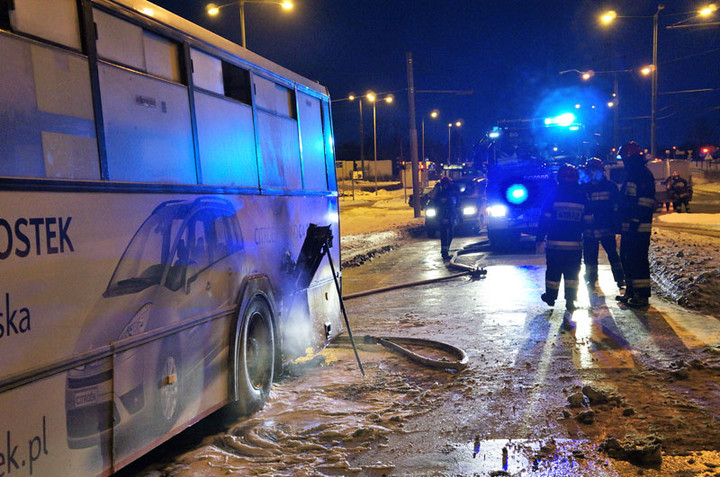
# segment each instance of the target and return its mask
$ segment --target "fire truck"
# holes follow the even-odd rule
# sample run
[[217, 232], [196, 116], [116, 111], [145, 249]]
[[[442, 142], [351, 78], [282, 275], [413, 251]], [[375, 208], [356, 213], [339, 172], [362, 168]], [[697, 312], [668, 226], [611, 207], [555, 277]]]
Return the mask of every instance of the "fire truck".
[[565, 113], [555, 117], [537, 119], [502, 121], [488, 133], [484, 141], [484, 158], [487, 170], [487, 207], [486, 211], [488, 236], [492, 249], [496, 251], [509, 251], [517, 246], [523, 234], [536, 235], [541, 208], [555, 182], [554, 176], [560, 165], [567, 163], [578, 165], [586, 160], [581, 153], [587, 144], [583, 139], [583, 125], [577, 122], [574, 113]]

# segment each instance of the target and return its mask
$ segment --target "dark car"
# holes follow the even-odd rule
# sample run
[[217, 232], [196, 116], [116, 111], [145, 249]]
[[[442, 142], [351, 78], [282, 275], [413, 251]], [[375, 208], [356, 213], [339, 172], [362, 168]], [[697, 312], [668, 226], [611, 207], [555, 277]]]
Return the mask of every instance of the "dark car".
[[[453, 180], [454, 185], [458, 190], [457, 215], [456, 231], [463, 233], [477, 233], [485, 227], [486, 193], [486, 182], [484, 178], [472, 177], [464, 177]], [[425, 210], [425, 226], [428, 237], [434, 238], [439, 229], [437, 217], [437, 212], [433, 206], [433, 201], [439, 187], [436, 183], [435, 187], [429, 194], [428, 204]]]

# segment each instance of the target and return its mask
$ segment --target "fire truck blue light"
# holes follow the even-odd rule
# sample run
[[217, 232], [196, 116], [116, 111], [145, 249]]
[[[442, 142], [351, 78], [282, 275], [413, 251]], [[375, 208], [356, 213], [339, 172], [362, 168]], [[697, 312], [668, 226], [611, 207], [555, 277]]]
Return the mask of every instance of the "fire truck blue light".
[[506, 199], [511, 203], [517, 205], [521, 204], [527, 200], [528, 196], [528, 190], [524, 185], [520, 184], [512, 184], [506, 191]]

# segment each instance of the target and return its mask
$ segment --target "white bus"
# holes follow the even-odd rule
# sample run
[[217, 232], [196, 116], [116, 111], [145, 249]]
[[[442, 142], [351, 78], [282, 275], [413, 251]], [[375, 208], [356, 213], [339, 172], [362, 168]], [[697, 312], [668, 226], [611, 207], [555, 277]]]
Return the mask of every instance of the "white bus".
[[0, 475], [109, 475], [215, 410], [229, 404], [246, 414], [261, 408], [266, 401], [274, 375], [290, 359], [325, 346], [342, 328], [339, 300], [328, 257], [308, 257], [303, 245], [312, 223], [332, 230], [330, 257], [339, 264], [339, 223], [329, 98], [326, 89], [144, 0], [0, 0], [0, 339]]

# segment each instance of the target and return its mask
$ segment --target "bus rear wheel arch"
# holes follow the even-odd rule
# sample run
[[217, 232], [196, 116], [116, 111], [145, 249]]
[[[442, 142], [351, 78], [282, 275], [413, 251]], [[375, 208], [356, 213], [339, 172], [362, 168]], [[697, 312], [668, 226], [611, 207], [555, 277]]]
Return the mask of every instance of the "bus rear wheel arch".
[[264, 296], [258, 294], [252, 297], [239, 318], [236, 333], [232, 367], [235, 401], [232, 406], [235, 413], [242, 415], [249, 415], [261, 409], [268, 399], [274, 376], [276, 356], [275, 357], [276, 341], [272, 309]]

